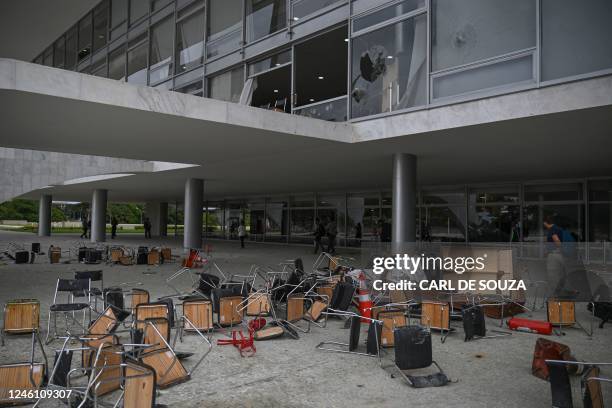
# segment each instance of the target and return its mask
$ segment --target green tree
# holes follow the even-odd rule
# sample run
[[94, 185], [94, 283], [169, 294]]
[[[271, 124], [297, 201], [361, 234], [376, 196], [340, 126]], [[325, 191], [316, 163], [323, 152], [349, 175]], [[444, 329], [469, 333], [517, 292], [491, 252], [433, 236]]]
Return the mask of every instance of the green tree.
[[5, 220], [25, 220], [29, 222], [34, 222], [38, 221], [38, 202], [32, 200], [18, 199], [14, 199], [0, 204], [0, 219]]

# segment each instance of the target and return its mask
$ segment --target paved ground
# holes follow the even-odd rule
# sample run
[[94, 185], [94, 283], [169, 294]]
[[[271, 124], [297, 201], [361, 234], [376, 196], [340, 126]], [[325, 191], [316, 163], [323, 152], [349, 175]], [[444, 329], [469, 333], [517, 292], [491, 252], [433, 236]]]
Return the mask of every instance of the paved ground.
[[[461, 326], [456, 323], [457, 331], [442, 344], [434, 333], [434, 358], [456, 382], [443, 388], [413, 389], [394, 376], [391, 368], [381, 369], [376, 359], [351, 355], [325, 353], [314, 349], [323, 339], [348, 341], [348, 332], [340, 321], [334, 320], [324, 329], [316, 327], [296, 340], [285, 338], [257, 343], [257, 354], [251, 358], [241, 358], [233, 346], [216, 346], [190, 381], [162, 391], [157, 402], [174, 407], [399, 407], [550, 407], [549, 383], [531, 376], [531, 359], [537, 335], [517, 333], [505, 338], [464, 342]], [[44, 256], [33, 265], [17, 265], [4, 263], [0, 265], [0, 304], [15, 298], [39, 298], [44, 315], [52, 299], [56, 277], [71, 277], [75, 270], [100, 269], [100, 265], [50, 264]], [[273, 265], [287, 259], [302, 257], [307, 267], [315, 260], [308, 247], [250, 243], [243, 251], [237, 243], [212, 241], [213, 258], [225, 273], [247, 273], [252, 264]], [[164, 280], [179, 268], [176, 262], [159, 267], [139, 266], [103, 266], [105, 286], [128, 282], [141, 282], [154, 298], [171, 293]], [[569, 345], [577, 359], [612, 362], [612, 323], [604, 329], [595, 328], [595, 336], [591, 339], [578, 329], [568, 329], [563, 338], [553, 338]], [[43, 239], [31, 234], [1, 232], [0, 245], [9, 241], [40, 242], [44, 251], [51, 243], [66, 248], [78, 240], [76, 236], [61, 235]], [[0, 351], [0, 363], [23, 361], [28, 358], [29, 338], [12, 336]], [[121, 236], [118, 242], [136, 247], [145, 240], [139, 236]], [[187, 337], [177, 349], [188, 350], [197, 345], [194, 335]], [[584, 305], [578, 305], [579, 319], [587, 323], [588, 317]], [[384, 361], [385, 366], [392, 364], [393, 350], [388, 348]], [[605, 400], [612, 401], [612, 387], [604, 384]], [[180, 241], [169, 237], [163, 243], [178, 249]], [[579, 383], [574, 380], [573, 389], [577, 406], [583, 406], [578, 401]], [[533, 313], [533, 318], [544, 318], [544, 310]], [[603, 374], [612, 377], [612, 368], [603, 368]], [[488, 329], [493, 328], [499, 321], [488, 320]], [[196, 361], [193, 357], [185, 362], [188, 369]], [[49, 353], [58, 345], [57, 341], [46, 348]], [[160, 240], [148, 240], [147, 245], [160, 244]], [[224, 338], [218, 332], [213, 339]], [[46, 315], [42, 323], [46, 325]]]

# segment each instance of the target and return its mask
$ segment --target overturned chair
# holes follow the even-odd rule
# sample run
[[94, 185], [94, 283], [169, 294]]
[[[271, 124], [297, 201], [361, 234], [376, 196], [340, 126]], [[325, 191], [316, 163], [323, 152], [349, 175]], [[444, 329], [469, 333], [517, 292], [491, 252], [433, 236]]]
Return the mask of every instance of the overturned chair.
[[[432, 353], [432, 348], [431, 331], [423, 326], [407, 326], [398, 328], [394, 332], [395, 354], [395, 366], [402, 377], [410, 386], [417, 388], [434, 387], [447, 385], [450, 381], [437, 362], [433, 360]], [[405, 371], [419, 370], [427, 368], [433, 365], [438, 369], [436, 373], [417, 376]]]
[[[37, 329], [32, 331], [31, 350], [30, 362], [17, 363], [0, 365], [0, 406], [8, 405], [27, 404], [34, 402], [31, 398], [28, 398], [28, 392], [41, 389], [46, 379], [48, 365], [47, 358]], [[43, 361], [36, 361], [35, 354], [36, 344], [40, 345]]]
[[581, 393], [584, 408], [604, 408], [604, 400], [601, 386], [601, 382], [612, 383], [612, 379], [601, 377], [599, 365], [612, 366], [612, 363], [602, 363], [582, 362], [562, 360], [546, 360], [545, 362], [548, 368], [551, 391], [552, 406], [556, 408], [573, 408], [573, 402], [572, 389], [570, 379], [570, 372], [577, 375], [581, 374]]
[[[345, 353], [378, 358], [382, 367], [381, 346], [382, 321], [361, 316], [353, 312], [341, 311], [332, 309], [328, 309], [327, 314], [344, 317], [350, 319], [350, 327], [349, 342], [345, 343], [332, 341], [325, 341], [318, 344], [315, 349], [331, 352]], [[369, 322], [368, 334], [366, 344], [366, 352], [362, 352], [358, 351], [362, 319]], [[331, 345], [331, 348], [327, 348], [326, 345]]]

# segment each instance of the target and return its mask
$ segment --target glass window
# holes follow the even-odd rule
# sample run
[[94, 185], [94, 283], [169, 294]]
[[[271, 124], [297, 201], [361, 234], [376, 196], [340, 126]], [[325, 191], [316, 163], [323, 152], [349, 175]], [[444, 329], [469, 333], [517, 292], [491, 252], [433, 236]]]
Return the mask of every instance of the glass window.
[[375, 12], [354, 19], [352, 28], [354, 33], [366, 28], [400, 16], [421, 8], [425, 7], [425, 0], [405, 0], [388, 7], [387, 7]]
[[111, 7], [111, 28], [115, 28], [122, 23], [127, 19], [127, 6], [128, 0], [112, 0]]
[[194, 95], [197, 96], [203, 96], [203, 81], [200, 80], [177, 88], [174, 88], [176, 92]]
[[45, 50], [43, 54], [43, 64], [47, 66], [53, 66], [53, 46], [51, 46]]
[[173, 39], [173, 17], [171, 16], [157, 24], [151, 28], [150, 72], [150, 82], [155, 83], [169, 77], [172, 73]]
[[525, 83], [534, 81], [533, 63], [533, 56], [531, 54], [520, 57], [483, 65], [467, 70], [462, 70], [434, 78], [432, 84], [432, 95], [433, 99], [453, 96], [500, 87], [512, 84], [524, 82]]
[[524, 185], [524, 200], [533, 202], [544, 201], [569, 201], [582, 200], [582, 183], [566, 183], [564, 184], [555, 184], [547, 185], [543, 184], [529, 185]]
[[318, 103], [315, 102], [314, 98], [311, 98], [314, 105], [310, 105], [294, 109], [294, 114], [305, 116], [322, 120], [337, 122], [342, 122], [347, 120], [347, 102], [346, 97], [341, 97], [343, 98], [325, 101]]
[[93, 17], [94, 21], [94, 26], [93, 49], [94, 52], [100, 49], [106, 45], [108, 37], [108, 14], [109, 10], [108, 1], [104, 1], [94, 9]]
[[90, 13], [79, 22], [78, 52], [78, 62], [84, 59], [90, 55], [92, 50], [92, 16]]
[[286, 237], [288, 232], [288, 216], [287, 201], [273, 201], [266, 204], [265, 235], [265, 240], [270, 241], [282, 242], [286, 241]]
[[511, 186], [487, 187], [476, 187], [470, 189], [469, 202], [471, 204], [485, 204], [483, 205], [494, 203], [519, 203], [519, 195], [518, 186], [510, 185]]
[[245, 83], [245, 88], [252, 90], [250, 105], [253, 106], [276, 111], [290, 113], [291, 109], [291, 66], [288, 65], [259, 74]]
[[65, 63], [65, 40], [63, 36], [61, 38], [57, 40], [54, 44], [54, 61], [53, 65], [54, 67], [63, 68]]
[[291, 209], [291, 237], [289, 241], [299, 243], [313, 243], [313, 238], [315, 214], [313, 207], [309, 209]]
[[351, 112], [352, 117], [361, 117], [389, 111], [422, 105], [426, 103], [426, 82], [427, 68], [426, 60], [427, 38], [427, 16], [423, 14], [357, 37], [352, 40], [352, 51]]
[[249, 77], [263, 71], [283, 65], [291, 62], [291, 50], [287, 50], [282, 52], [261, 60], [253, 63], [249, 64]]
[[146, 41], [128, 51], [128, 65], [127, 69], [128, 73], [127, 81], [131, 83], [143, 85], [147, 85], [147, 50], [148, 44]]
[[437, 71], [532, 47], [536, 46], [536, 1], [530, 0], [467, 0], [463, 1], [447, 0], [432, 0], [432, 70]]
[[209, 237], [224, 238], [224, 227], [225, 219], [224, 202], [208, 202], [207, 205], [205, 219], [206, 231], [206, 235]]
[[253, 41], [280, 30], [286, 27], [287, 20], [286, 11], [286, 0], [247, 0], [246, 12], [247, 18], [246, 34], [247, 42]]
[[151, 2], [152, 6], [152, 10], [155, 11], [160, 9], [169, 4], [173, 2], [173, 0], [152, 0]]
[[241, 66], [234, 69], [215, 76], [209, 79], [209, 97], [214, 99], [237, 103], [239, 101], [244, 84], [244, 68]]
[[339, 2], [341, 0], [292, 0], [292, 17], [294, 21], [298, 21], [302, 18], [312, 14], [332, 4]]
[[469, 235], [469, 240], [473, 242], [518, 242], [520, 239], [520, 207], [517, 205], [490, 205], [486, 206], [470, 206], [468, 215], [469, 219], [468, 229]]
[[102, 77], [107, 77], [107, 71], [106, 58], [104, 58], [99, 61], [95, 63], [92, 64], [91, 69], [91, 75]]
[[442, 206], [438, 207], [423, 207], [420, 212], [421, 216], [421, 221], [420, 225], [421, 231], [421, 239], [425, 241], [460, 242], [465, 242], [465, 237], [466, 211], [465, 206]]
[[612, 242], [612, 203], [599, 203], [589, 205], [589, 242]]
[[291, 203], [292, 207], [314, 207], [314, 195], [310, 194], [306, 194], [308, 195], [300, 195], [291, 197]]
[[605, 201], [612, 202], [612, 180], [594, 180], [588, 182], [589, 188], [589, 201]]
[[[314, 38], [295, 47], [295, 91], [296, 95], [295, 102], [296, 106], [306, 105], [346, 95], [348, 64], [347, 60], [348, 44], [345, 40], [348, 35], [348, 30], [345, 26]], [[344, 112], [346, 112], [346, 100], [341, 100], [340, 105], [344, 104]]]
[[440, 204], [438, 205], [449, 204], [456, 204], [465, 205], [465, 194], [463, 189], [450, 189], [448, 190], [442, 189], [438, 190], [429, 190], [423, 191], [423, 204], [428, 204], [433, 205]]
[[176, 72], [179, 73], [188, 69], [203, 64], [203, 48], [204, 26], [204, 11], [200, 10], [181, 21], [177, 23], [176, 32]]
[[542, 0], [542, 41], [541, 54], [542, 80], [549, 80], [612, 68], [612, 3], [608, 0], [592, 0], [587, 3], [570, 0]]
[[130, 25], [136, 22], [148, 13], [149, 9], [149, 0], [130, 0], [130, 10], [129, 14], [130, 18]]
[[108, 78], [119, 80], [125, 80], [125, 69], [126, 61], [125, 50], [125, 46], [123, 46], [113, 51], [109, 54], [108, 71]]
[[65, 67], [68, 69], [74, 69], [76, 64], [77, 52], [77, 37], [76, 33], [77, 31], [75, 26], [67, 32], [66, 37], [66, 46]]
[[209, 5], [207, 37], [207, 56], [212, 57], [225, 54], [239, 47], [242, 34], [241, 30], [242, 24], [242, 0], [210, 0]]
[[524, 241], [529, 241], [542, 242], [546, 240], [546, 232], [543, 226], [544, 219], [549, 216], [552, 217], [554, 223], [560, 227], [567, 230], [573, 234], [576, 241], [583, 241], [584, 235], [584, 205], [580, 204], [543, 204], [539, 205], [530, 205], [525, 207], [523, 216], [524, 226], [523, 237]]

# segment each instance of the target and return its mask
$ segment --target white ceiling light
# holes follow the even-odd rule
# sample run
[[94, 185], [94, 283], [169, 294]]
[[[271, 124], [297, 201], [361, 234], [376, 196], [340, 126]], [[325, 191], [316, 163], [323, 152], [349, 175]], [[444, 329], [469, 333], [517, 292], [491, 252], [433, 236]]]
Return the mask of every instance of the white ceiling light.
[[324, 76], [318, 76], [319, 81], [320, 80], [323, 80], [324, 78]]

